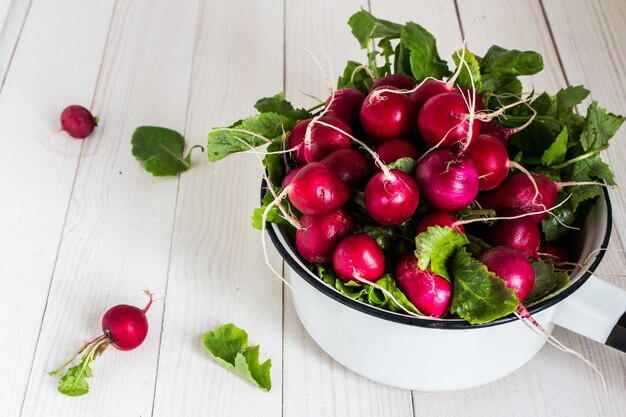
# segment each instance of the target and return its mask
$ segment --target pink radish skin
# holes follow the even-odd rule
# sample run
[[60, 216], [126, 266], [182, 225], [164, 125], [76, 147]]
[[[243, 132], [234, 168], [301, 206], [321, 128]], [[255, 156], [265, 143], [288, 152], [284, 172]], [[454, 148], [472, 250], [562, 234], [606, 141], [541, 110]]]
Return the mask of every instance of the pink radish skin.
[[299, 172], [302, 167], [296, 167], [289, 170], [289, 171], [285, 176], [283, 179], [282, 184], [283, 188], [287, 187], [291, 182], [294, 176]]
[[[377, 90], [372, 90], [364, 101], [360, 111], [360, 119], [362, 127], [366, 134], [375, 140], [382, 141], [389, 139], [407, 136], [414, 130], [415, 110], [413, 104], [406, 94], [402, 94], [390, 92], [385, 92], [377, 93], [382, 87]], [[396, 87], [384, 87], [385, 89], [398, 90]]]
[[414, 104], [417, 110], [421, 109], [426, 101], [435, 95], [452, 92], [457, 92], [456, 88], [447, 85], [445, 82], [430, 79], [423, 82], [419, 88], [411, 93], [410, 93], [409, 97]]
[[307, 120], [302, 120], [296, 123], [290, 132], [287, 138], [287, 144], [289, 149], [295, 149], [291, 151], [292, 158], [298, 165], [302, 166], [307, 164], [304, 154], [304, 147], [303, 145], [307, 127], [311, 120], [312, 119], [305, 119]]
[[363, 154], [353, 149], [341, 149], [335, 151], [322, 160], [321, 163], [325, 164], [334, 172], [352, 189], [362, 189], [367, 182], [370, 175], [370, 168], [367, 160]]
[[484, 191], [492, 189], [501, 184], [507, 176], [510, 167], [510, 163], [507, 150], [496, 137], [486, 134], [479, 134], [467, 151], [467, 153], [475, 164], [479, 178], [479, 191]]
[[482, 128], [481, 133], [488, 134], [494, 137], [503, 144], [506, 148], [508, 144], [508, 139], [510, 136], [518, 131], [518, 129], [512, 128], [507, 128], [503, 126], [499, 123], [494, 120], [484, 123]]
[[329, 96], [325, 103], [326, 109], [325, 116], [332, 116], [342, 120], [352, 127], [358, 126], [360, 109], [365, 98], [365, 95], [356, 89], [345, 88], [334, 91], [334, 95]]
[[532, 219], [537, 223], [541, 222], [548, 214], [545, 210], [550, 209], [556, 204], [559, 187], [559, 185], [546, 176], [539, 174], [531, 174], [538, 188], [539, 194], [535, 200], [535, 204], [532, 202], [536, 192], [529, 178], [523, 172], [515, 172], [508, 175], [504, 182], [496, 188], [481, 194], [478, 200], [481, 206], [486, 209], [492, 209], [499, 211], [506, 209], [517, 209], [524, 213], [532, 213], [545, 211], [528, 217]]
[[432, 212], [423, 217], [419, 222], [417, 226], [416, 233], [417, 234], [427, 231], [428, 227], [435, 226], [445, 227], [449, 227], [457, 231], [462, 234], [465, 234], [465, 230], [462, 224], [455, 224], [459, 219], [455, 216], [449, 213], [445, 212]]
[[[469, 115], [470, 111], [463, 97], [460, 93], [453, 92], [435, 95], [426, 101], [418, 113], [417, 124], [421, 137], [429, 146], [433, 147], [437, 146], [444, 147], [467, 148], [480, 132], [483, 122], [477, 119], [473, 119], [471, 141], [467, 141], [470, 130], [469, 121]], [[479, 100], [477, 98], [475, 111], [479, 111], [482, 107]]]
[[429, 270], [421, 270], [418, 265], [418, 261], [414, 253], [409, 252], [400, 256], [396, 262], [394, 269], [394, 275], [399, 288], [406, 296], [409, 301], [421, 312], [427, 316], [438, 317], [444, 316], [448, 311], [450, 307], [452, 296], [452, 284], [443, 277], [436, 274]]
[[66, 132], [72, 137], [80, 139], [84, 139], [92, 133], [97, 124], [97, 118], [94, 117], [88, 109], [78, 105], [70, 105], [63, 110], [60, 117], [61, 129]]
[[416, 178], [423, 196], [432, 207], [444, 211], [456, 211], [468, 207], [478, 194], [479, 180], [475, 165], [471, 159], [465, 155], [454, 156], [450, 149], [444, 148], [428, 153], [417, 166]]
[[504, 280], [507, 286], [512, 289], [519, 300], [523, 301], [533, 288], [534, 282], [534, 271], [532, 265], [524, 255], [516, 249], [506, 246], [495, 246], [483, 253], [480, 258], [481, 262], [486, 265], [487, 269], [493, 273], [498, 277]]
[[353, 222], [348, 213], [343, 210], [339, 210], [335, 212], [324, 216], [317, 216], [303, 215], [299, 221], [303, 228], [297, 230], [295, 239], [298, 252], [305, 260], [313, 263], [326, 264], [332, 261], [333, 252], [338, 243], [344, 238], [352, 233], [353, 227]]
[[400, 74], [392, 74], [380, 78], [376, 80], [370, 90], [373, 90], [377, 88], [387, 86], [391, 86], [400, 89], [408, 90], [412, 90], [416, 85], [415, 81], [408, 77], [404, 75]]
[[[488, 230], [488, 242], [493, 245], [501, 245], [513, 247], [521, 252], [526, 258], [536, 257], [538, 252], [541, 240], [541, 234], [538, 224], [533, 220], [527, 217], [520, 217], [522, 218], [507, 220], [500, 220]], [[509, 216], [507, 212], [504, 216]], [[512, 213], [511, 217], [516, 215]]]
[[363, 234], [359, 234], [346, 237], [337, 245], [333, 255], [333, 266], [336, 273], [339, 278], [346, 282], [353, 281], [359, 282], [359, 279], [373, 282], [379, 279], [383, 275], [385, 268], [385, 259], [384, 254], [373, 238]]
[[539, 248], [538, 253], [538, 257], [540, 260], [548, 262], [554, 264], [562, 264], [567, 263], [572, 261], [567, 251], [560, 247], [553, 244], [547, 243], [542, 243]]
[[[331, 116], [322, 116], [315, 120], [331, 125], [339, 129], [339, 130], [320, 124], [313, 123], [311, 130], [310, 143], [307, 144], [306, 137], [304, 141], [304, 157], [308, 163], [320, 161], [336, 150], [341, 149], [348, 149], [352, 147], [352, 139], [348, 135], [352, 135], [352, 131], [348, 124], [342, 120]], [[341, 131], [347, 133], [347, 135], [343, 133]]]
[[389, 177], [385, 177], [385, 173], [381, 172], [374, 175], [368, 182], [365, 189], [365, 206], [368, 213], [376, 222], [384, 226], [393, 226], [401, 224], [409, 218], [415, 211], [419, 203], [419, 190], [413, 178], [408, 174], [400, 170], [392, 169]]
[[148, 330], [148, 322], [145, 314], [152, 304], [152, 297], [150, 294], [150, 299], [147, 305], [142, 309], [134, 306], [123, 304], [112, 307], [105, 313], [102, 319], [102, 329], [105, 335], [111, 340], [111, 344], [116, 348], [123, 351], [127, 351], [137, 348], [145, 340]]
[[340, 209], [350, 199], [351, 191], [347, 185], [327, 166], [319, 162], [315, 162], [306, 165], [295, 175], [286, 190], [292, 204], [303, 214], [319, 216], [329, 214]]
[[[386, 165], [390, 164], [398, 160], [398, 159], [407, 157], [416, 160], [421, 156], [421, 154], [417, 147], [410, 140], [395, 138], [387, 140], [379, 145], [375, 150], [378, 155], [380, 160]], [[373, 159], [370, 159], [370, 166], [373, 172], [380, 171], [380, 167], [378, 167]]]

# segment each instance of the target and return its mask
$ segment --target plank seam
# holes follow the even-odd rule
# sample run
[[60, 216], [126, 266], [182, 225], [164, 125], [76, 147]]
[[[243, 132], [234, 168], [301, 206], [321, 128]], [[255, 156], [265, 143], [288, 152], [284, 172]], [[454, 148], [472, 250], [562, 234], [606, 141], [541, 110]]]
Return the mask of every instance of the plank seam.
[[0, 84], [0, 95], [2, 91], [9, 72], [11, 67], [12, 62], [19, 44], [25, 26], [29, 16], [33, 0], [30, 0], [27, 9], [26, 13], [23, 20], [15, 43], [8, 62], [7, 65], [6, 70], [3, 76], [2, 81]]

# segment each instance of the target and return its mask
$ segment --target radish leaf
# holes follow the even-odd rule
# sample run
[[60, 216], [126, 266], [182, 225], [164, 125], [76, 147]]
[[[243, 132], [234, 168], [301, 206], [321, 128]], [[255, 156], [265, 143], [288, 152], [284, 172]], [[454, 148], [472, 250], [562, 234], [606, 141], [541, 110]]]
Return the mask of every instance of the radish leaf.
[[430, 270], [436, 274], [444, 277], [451, 282], [452, 272], [449, 266], [451, 260], [459, 249], [470, 243], [466, 236], [449, 227], [431, 226], [424, 232], [418, 234], [415, 240], [416, 244], [415, 254], [418, 259], [418, 266], [423, 270], [427, 269], [430, 265]]
[[379, 38], [396, 38], [400, 37], [400, 32], [402, 28], [402, 25], [385, 20], [376, 18], [372, 14], [362, 8], [360, 11], [354, 14], [349, 18], [348, 23], [354, 36], [358, 41], [362, 49], [368, 48], [371, 40]]
[[401, 36], [401, 42], [406, 49], [410, 51], [410, 64], [413, 78], [417, 80], [422, 80], [428, 77], [432, 77], [440, 79], [450, 74], [447, 62], [441, 59], [437, 50], [435, 37], [421, 26], [413, 22], [409, 22], [402, 27]]
[[534, 271], [535, 279], [533, 287], [531, 291], [524, 300], [524, 304], [528, 306], [532, 305], [538, 300], [543, 298], [547, 295], [552, 295], [553, 290], [559, 289], [563, 282], [569, 283], [569, 278], [567, 273], [563, 272], [555, 272], [554, 267], [550, 262], [531, 260]]
[[[476, 92], [478, 93], [482, 91], [482, 77], [480, 71], [480, 66], [474, 54], [466, 49], [465, 51], [464, 60], [469, 68], [469, 70], [464, 64], [456, 81], [456, 84], [470, 89], [472, 88], [472, 79]], [[458, 69], [463, 50], [460, 50], [451, 55]]]
[[387, 165], [389, 169], [398, 169], [403, 171], [409, 174], [414, 174], [417, 167], [418, 162], [414, 159], [409, 157], [402, 157], [391, 163]]
[[141, 126], [136, 129], [132, 136], [131, 143], [133, 156], [144, 165], [146, 170], [156, 176], [165, 176], [176, 175], [187, 170], [191, 165], [191, 151], [200, 145], [193, 146], [185, 157], [181, 156], [184, 146], [184, 139], [181, 134], [173, 130], [161, 127], [151, 126]]
[[231, 323], [224, 325], [213, 331], [209, 331], [203, 335], [203, 342], [206, 349], [217, 362], [235, 373], [266, 391], [271, 390], [271, 379], [270, 374], [271, 362], [270, 358], [263, 363], [259, 363], [259, 345], [248, 346], [248, 336], [246, 332]]
[[77, 365], [68, 369], [64, 376], [59, 381], [58, 388], [57, 386], [58, 391], [65, 395], [72, 396], [80, 396], [89, 393], [89, 385], [85, 379], [94, 376], [89, 365], [92, 360], [91, 355], [87, 354], [82, 357], [81, 362]]

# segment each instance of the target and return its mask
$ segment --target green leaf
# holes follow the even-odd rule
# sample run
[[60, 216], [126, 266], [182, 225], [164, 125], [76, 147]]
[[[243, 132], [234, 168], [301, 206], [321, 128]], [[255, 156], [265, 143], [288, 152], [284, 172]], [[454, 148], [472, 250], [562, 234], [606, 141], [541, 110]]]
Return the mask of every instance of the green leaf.
[[348, 21], [348, 25], [351, 27], [352, 33], [358, 41], [362, 49], [367, 49], [372, 39], [383, 38], [396, 38], [400, 37], [400, 32], [402, 25], [385, 20], [376, 18], [370, 13], [363, 9], [360, 10], [360, 11], [352, 15]]
[[535, 277], [534, 287], [524, 300], [524, 305], [529, 306], [534, 305], [540, 301], [557, 294], [559, 292], [569, 285], [569, 277], [567, 273], [563, 272], [556, 272], [553, 265], [549, 262], [532, 260], [531, 262], [533, 266]]
[[[610, 185], [614, 185], [615, 183], [613, 174], [608, 165], [597, 155], [596, 155], [575, 163], [572, 168], [571, 175], [571, 180], [576, 182], [591, 181], [596, 181], [600, 182], [605, 181]], [[576, 211], [579, 205], [585, 200], [597, 197], [602, 193], [601, 186], [586, 185], [567, 187], [566, 192], [573, 194], [570, 200], [574, 211]]]
[[571, 113], [574, 107], [581, 103], [589, 95], [590, 91], [581, 86], [570, 86], [558, 91], [556, 95], [557, 115], [565, 115]]
[[541, 163], [545, 166], [549, 166], [558, 164], [562, 163], [565, 157], [567, 151], [568, 135], [568, 130], [565, 126], [554, 141], [546, 151], [542, 154], [541, 159]]
[[365, 94], [367, 94], [373, 84], [373, 81], [371, 77], [365, 69], [360, 63], [353, 61], [348, 61], [343, 73], [338, 80], [337, 89], [346, 88], [353, 88]]
[[89, 393], [89, 386], [86, 379], [92, 377], [93, 375], [92, 371], [89, 365], [92, 359], [90, 354], [87, 354], [82, 357], [81, 362], [77, 365], [68, 369], [64, 376], [60, 380], [57, 388], [60, 393], [70, 396], [80, 396]]
[[263, 160], [263, 164], [265, 167], [270, 182], [275, 186], [281, 184], [285, 174], [285, 166], [283, 158], [284, 154], [280, 153], [284, 148], [282, 137], [279, 137], [272, 142], [267, 148], [267, 152]]
[[263, 113], [245, 119], [228, 128], [214, 128], [208, 135], [207, 153], [209, 161], [214, 162], [220, 160], [233, 153], [247, 151], [255, 147], [272, 142], [276, 139], [289, 132], [297, 120], [275, 113]]
[[421, 269], [424, 270], [430, 267], [431, 271], [451, 281], [452, 272], [449, 265], [451, 260], [459, 249], [468, 244], [469, 242], [466, 236], [449, 227], [431, 226], [424, 232], [417, 235], [415, 240], [416, 246], [415, 254], [418, 259], [418, 264]]
[[203, 342], [206, 349], [218, 363], [266, 391], [271, 390], [271, 379], [270, 374], [271, 362], [270, 358], [263, 363], [259, 363], [259, 345], [248, 346], [248, 334], [244, 331], [231, 323], [222, 326], [215, 330], [207, 332], [203, 336]]
[[409, 157], [403, 157], [387, 165], [389, 169], [398, 169], [406, 173], [413, 174], [417, 167], [418, 162], [414, 159]]
[[[262, 223], [263, 213], [274, 199], [274, 196], [271, 192], [267, 191], [262, 199], [262, 206], [254, 210], [252, 217], [252, 225], [255, 229], [262, 230]], [[275, 205], [267, 212], [266, 221], [280, 225], [292, 229], [293, 227], [282, 215], [278, 207]], [[278, 188], [276, 194], [280, 193], [282, 189]], [[280, 203], [285, 205], [285, 199]]]
[[519, 306], [519, 301], [512, 290], [506, 285], [504, 281], [488, 271], [485, 265], [471, 257], [463, 247], [457, 251], [452, 263], [453, 279], [453, 293], [451, 305], [451, 312], [460, 316], [472, 324], [479, 324], [488, 322], [512, 313]]
[[[416, 314], [422, 314], [406, 297], [404, 293], [398, 288], [395, 280], [391, 275], [387, 274], [376, 281], [376, 284], [388, 291], [404, 308]], [[382, 291], [371, 286], [367, 286], [368, 298], [369, 303], [394, 312], [404, 312], [404, 310], [400, 307], [389, 297]]]
[[184, 147], [184, 139], [181, 134], [173, 130], [161, 127], [151, 126], [141, 126], [136, 129], [132, 136], [131, 143], [133, 156], [144, 165], [146, 170], [156, 176], [163, 176], [176, 175], [187, 170], [191, 164], [191, 152], [196, 146], [192, 147], [187, 156], [183, 158], [181, 154]]
[[284, 99], [284, 95], [282, 92], [270, 97], [261, 98], [257, 101], [254, 106], [260, 113], [275, 113], [286, 117], [293, 120], [301, 120], [313, 117], [306, 109], [294, 109], [293, 105], [288, 101]]
[[624, 121], [624, 117], [610, 113], [607, 113], [606, 109], [599, 108], [597, 102], [593, 101], [588, 107], [583, 130], [580, 137], [580, 141], [582, 148], [585, 152], [606, 146], [609, 140], [617, 131]]
[[[546, 241], [551, 242], [557, 240], [569, 230], [561, 224], [572, 226], [576, 221], [576, 217], [570, 201], [569, 200], [562, 205], [552, 211], [552, 215], [547, 216], [541, 223], [541, 227]], [[560, 191], [557, 202], [558, 206], [568, 194]]]
[[[482, 92], [482, 78], [478, 61], [473, 53], [466, 49], [465, 51], [464, 60], [467, 66], [463, 65], [455, 84], [472, 89], [472, 80], [476, 92]], [[454, 61], [458, 68], [463, 50], [460, 50], [452, 55]]]
[[480, 60], [481, 72], [483, 76], [483, 91], [503, 93], [507, 92], [519, 94], [522, 90], [522, 86], [517, 77], [521, 75], [531, 75], [536, 73], [543, 69], [543, 63], [542, 56], [536, 52], [530, 51], [507, 50], [494, 44], [487, 52], [484, 57]]
[[401, 43], [410, 53], [410, 64], [413, 78], [419, 81], [429, 77], [440, 79], [450, 74], [446, 61], [442, 60], [439, 55], [437, 50], [435, 37], [421, 26], [413, 22], [409, 22], [401, 28]]
[[344, 295], [352, 299], [360, 299], [369, 292], [363, 285], [353, 281], [345, 282], [340, 279], [331, 268], [327, 268], [319, 264], [315, 264], [317, 275], [330, 286], [336, 289]]

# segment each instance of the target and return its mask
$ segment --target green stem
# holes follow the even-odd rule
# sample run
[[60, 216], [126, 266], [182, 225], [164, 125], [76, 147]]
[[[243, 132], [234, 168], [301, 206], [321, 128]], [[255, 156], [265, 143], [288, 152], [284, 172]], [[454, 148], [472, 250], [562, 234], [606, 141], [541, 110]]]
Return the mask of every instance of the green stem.
[[64, 363], [57, 369], [49, 372], [50, 375], [55, 376], [59, 374], [62, 371], [78, 357], [82, 353], [90, 346], [95, 344], [99, 344], [102, 340], [108, 337], [105, 335], [101, 335], [85, 343], [69, 360]]
[[324, 106], [325, 104], [325, 102], [321, 102], [316, 105], [308, 109], [305, 110], [310, 113], [311, 113], [316, 110]]
[[189, 149], [188, 153], [184, 159], [184, 161], [188, 163], [189, 164], [191, 164], [191, 155], [192, 151], [196, 148], [200, 148], [204, 153], [204, 147], [200, 145], [194, 145]]
[[550, 167], [550, 168], [555, 169], [561, 169], [573, 164], [581, 161], [598, 154], [603, 150], [607, 149], [608, 145], [604, 146], [596, 149], [594, 149], [576, 157], [562, 163], [558, 165]]

